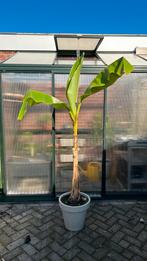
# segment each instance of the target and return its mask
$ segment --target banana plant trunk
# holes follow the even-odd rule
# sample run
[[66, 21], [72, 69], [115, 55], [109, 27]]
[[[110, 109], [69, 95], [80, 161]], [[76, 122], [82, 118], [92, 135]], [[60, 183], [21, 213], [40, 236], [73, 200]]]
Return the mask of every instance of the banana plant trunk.
[[74, 127], [73, 140], [73, 171], [72, 184], [71, 195], [70, 197], [73, 202], [76, 202], [80, 200], [80, 196], [79, 179], [78, 162], [78, 149], [79, 151], [78, 144], [78, 123], [77, 119], [74, 123]]

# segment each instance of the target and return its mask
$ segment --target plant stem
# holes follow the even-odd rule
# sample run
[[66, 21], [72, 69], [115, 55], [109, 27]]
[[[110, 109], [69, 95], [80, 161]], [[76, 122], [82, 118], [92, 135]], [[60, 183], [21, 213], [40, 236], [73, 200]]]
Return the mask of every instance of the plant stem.
[[78, 121], [76, 117], [76, 120], [74, 122], [74, 126], [73, 143], [73, 172], [72, 183], [72, 187], [70, 199], [75, 202], [78, 201], [79, 201], [80, 197], [79, 180], [78, 163]]

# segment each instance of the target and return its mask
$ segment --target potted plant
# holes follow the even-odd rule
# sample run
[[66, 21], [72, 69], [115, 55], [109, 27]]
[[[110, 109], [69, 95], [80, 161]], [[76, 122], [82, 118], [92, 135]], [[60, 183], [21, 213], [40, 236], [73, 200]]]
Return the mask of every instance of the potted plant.
[[29, 90], [24, 97], [18, 116], [18, 120], [22, 120], [29, 107], [42, 103], [44, 104], [53, 106], [53, 108], [58, 109], [63, 109], [67, 110], [71, 119], [72, 124], [73, 128], [73, 174], [72, 178], [71, 191], [63, 194], [59, 197], [59, 204], [63, 213], [64, 220], [65, 226], [68, 230], [75, 231], [81, 230], [83, 228], [86, 212], [89, 207], [90, 203], [90, 197], [86, 194], [80, 191], [79, 179], [78, 162], [78, 118], [82, 104], [85, 99], [93, 94], [105, 89], [110, 86], [119, 78], [125, 73], [128, 74], [133, 70], [133, 66], [123, 57], [117, 60], [111, 64], [103, 70], [95, 77], [81, 96], [79, 96], [79, 85], [80, 73], [83, 61], [83, 54], [77, 58], [77, 59], [71, 69], [67, 82], [66, 89], [66, 93], [67, 103], [64, 102], [50, 95], [34, 90]]

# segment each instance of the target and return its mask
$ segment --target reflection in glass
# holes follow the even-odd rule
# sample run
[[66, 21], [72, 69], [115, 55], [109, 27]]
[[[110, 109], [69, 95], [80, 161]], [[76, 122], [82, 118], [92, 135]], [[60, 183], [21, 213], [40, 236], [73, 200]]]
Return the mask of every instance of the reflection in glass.
[[129, 190], [134, 191], [142, 191], [147, 190], [147, 109], [146, 105], [147, 95], [147, 74], [143, 74], [139, 73], [137, 74], [133, 73], [133, 74], [123, 78], [117, 82], [114, 86], [108, 89], [107, 110], [107, 124], [106, 122], [107, 133], [106, 137], [107, 141], [107, 163], [108, 167], [107, 174], [107, 191], [125, 191]]
[[51, 76], [47, 74], [36, 74], [14, 73], [2, 74], [2, 85], [3, 107], [4, 142], [5, 144], [5, 162], [6, 186], [7, 194], [36, 194], [49, 193], [50, 185], [51, 161], [51, 155], [52, 151], [51, 138], [49, 132], [51, 129], [51, 108], [43, 105], [38, 105], [30, 109], [29, 113], [27, 113], [23, 121], [17, 121], [17, 117], [21, 104], [23, 96], [26, 92], [30, 88], [49, 93], [51, 92]]

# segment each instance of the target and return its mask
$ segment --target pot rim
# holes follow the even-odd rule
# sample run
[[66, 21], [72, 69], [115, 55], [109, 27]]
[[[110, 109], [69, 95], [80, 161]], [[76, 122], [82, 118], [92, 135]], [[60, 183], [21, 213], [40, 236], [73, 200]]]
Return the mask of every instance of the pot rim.
[[85, 195], [83, 196], [87, 197], [88, 201], [82, 205], [78, 206], [72, 206], [65, 204], [61, 201], [62, 197], [64, 197], [66, 195], [70, 194], [70, 192], [64, 192], [66, 193], [62, 193], [59, 197], [59, 201], [60, 205], [64, 206], [68, 206], [67, 207], [72, 209], [76, 208], [80, 208], [85, 206], [89, 204], [91, 200], [89, 195], [83, 192], [80, 192], [80, 194]]

